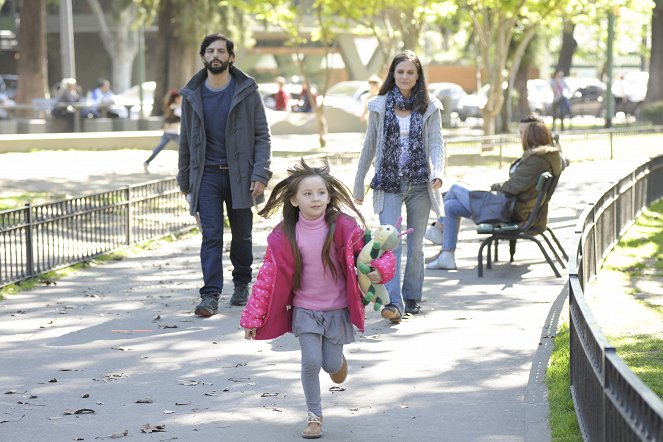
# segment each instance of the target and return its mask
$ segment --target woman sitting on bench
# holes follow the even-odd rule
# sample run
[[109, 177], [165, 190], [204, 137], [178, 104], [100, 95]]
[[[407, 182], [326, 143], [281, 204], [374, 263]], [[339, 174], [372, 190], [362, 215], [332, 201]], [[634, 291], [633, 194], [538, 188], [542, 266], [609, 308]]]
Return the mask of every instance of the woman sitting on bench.
[[[516, 203], [513, 215], [513, 222], [523, 222], [527, 219], [535, 203], [537, 195], [536, 187], [539, 176], [547, 171], [558, 177], [564, 167], [560, 147], [555, 145], [550, 131], [538, 117], [530, 116], [521, 120], [519, 128], [523, 150], [522, 156], [511, 165], [509, 171], [510, 178], [502, 183], [496, 183], [491, 186], [491, 190], [500, 191], [516, 197]], [[456, 269], [455, 252], [460, 225], [460, 217], [475, 218], [470, 207], [470, 189], [454, 183], [444, 197], [444, 208], [445, 216], [440, 218], [435, 225], [430, 227], [426, 235], [427, 239], [439, 244], [440, 235], [442, 240], [441, 251], [437, 257], [426, 265], [426, 269]], [[540, 223], [545, 223], [547, 218], [542, 216]], [[436, 232], [432, 229], [441, 229], [443, 232]]]

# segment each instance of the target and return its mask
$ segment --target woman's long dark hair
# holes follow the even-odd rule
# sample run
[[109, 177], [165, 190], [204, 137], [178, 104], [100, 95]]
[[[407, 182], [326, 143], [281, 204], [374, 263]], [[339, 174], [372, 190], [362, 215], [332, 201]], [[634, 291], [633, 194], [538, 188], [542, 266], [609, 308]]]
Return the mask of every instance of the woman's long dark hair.
[[417, 69], [418, 79], [412, 91], [415, 103], [412, 109], [424, 115], [430, 101], [422, 65], [416, 54], [410, 50], [406, 50], [397, 54], [392, 61], [386, 78], [379, 91], [379, 95], [385, 95], [395, 86], [394, 72], [397, 65], [404, 61], [409, 61], [413, 63]]
[[554, 145], [552, 134], [543, 121], [533, 121], [528, 123], [521, 141], [522, 143], [523, 151], [540, 146]]
[[300, 183], [307, 177], [318, 176], [325, 182], [330, 198], [324, 217], [326, 222], [329, 226], [329, 231], [322, 250], [322, 259], [324, 268], [330, 271], [336, 279], [336, 269], [331, 260], [331, 250], [335, 228], [335, 220], [344, 209], [352, 212], [365, 228], [365, 220], [361, 213], [354, 204], [351, 193], [347, 186], [330, 174], [329, 164], [325, 161], [322, 167], [310, 167], [302, 158], [299, 163], [288, 169], [288, 177], [279, 182], [272, 191], [264, 207], [258, 213], [261, 217], [269, 218], [282, 206], [282, 219], [281, 226], [290, 243], [295, 261], [293, 289], [297, 290], [301, 288], [301, 275], [302, 269], [301, 254], [297, 245], [295, 230], [299, 217], [299, 208], [292, 205], [291, 200], [297, 193]]

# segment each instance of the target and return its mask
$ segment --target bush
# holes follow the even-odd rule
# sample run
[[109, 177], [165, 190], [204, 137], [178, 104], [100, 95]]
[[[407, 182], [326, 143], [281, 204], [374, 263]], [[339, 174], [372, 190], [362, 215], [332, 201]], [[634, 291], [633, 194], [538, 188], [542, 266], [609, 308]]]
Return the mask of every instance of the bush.
[[641, 111], [641, 115], [648, 120], [655, 124], [663, 124], [663, 100], [662, 100], [649, 103], [645, 103], [642, 107]]

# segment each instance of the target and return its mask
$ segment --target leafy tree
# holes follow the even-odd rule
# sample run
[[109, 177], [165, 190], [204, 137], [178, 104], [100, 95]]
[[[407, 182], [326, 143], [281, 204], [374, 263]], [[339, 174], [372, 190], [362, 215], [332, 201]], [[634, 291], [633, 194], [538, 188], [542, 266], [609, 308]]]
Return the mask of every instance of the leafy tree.
[[247, 23], [248, 19], [242, 10], [216, 0], [138, 0], [140, 7], [140, 22], [146, 25], [156, 21], [158, 28], [158, 35], [156, 53], [156, 87], [154, 99], [153, 115], [161, 115], [163, 98], [169, 89], [183, 87], [193, 74], [202, 67], [199, 56], [199, 45], [205, 35], [220, 32], [235, 41], [240, 40], [252, 44], [249, 35], [251, 27]]
[[[306, 84], [311, 84], [312, 71], [305, 61], [304, 48], [311, 43], [316, 43], [324, 49], [323, 61], [327, 64], [323, 70], [323, 79], [319, 87], [319, 91], [323, 96], [328, 88], [331, 70], [329, 63], [332, 48], [335, 46], [339, 33], [345, 26], [343, 19], [333, 14], [330, 6], [334, 0], [315, 0], [300, 3], [287, 0], [249, 1], [231, 0], [232, 3], [250, 13], [254, 14], [257, 20], [276, 26], [282, 30], [286, 36], [286, 44], [293, 48], [294, 54], [293, 58]], [[308, 93], [314, 107], [320, 146], [325, 147], [326, 143], [327, 123], [324, 113], [324, 104], [314, 101], [309, 88]]]
[[646, 98], [645, 102], [663, 101], [663, 0], [656, 0], [652, 15], [651, 26], [651, 55], [650, 64], [648, 85]]
[[[488, 92], [487, 101], [482, 111], [484, 134], [489, 135], [495, 134], [495, 119], [502, 107], [504, 100], [502, 89], [503, 82], [513, 86], [525, 50], [541, 24], [548, 16], [562, 8], [567, 0], [513, 0], [509, 1], [487, 0], [470, 0], [460, 7], [467, 10], [472, 20], [478, 45], [479, 56], [477, 60], [482, 76], [491, 87]], [[517, 43], [511, 52], [509, 51], [514, 35], [518, 35]]]
[[[615, 44], [613, 50], [614, 55], [637, 51], [643, 53], [644, 47], [633, 48], [626, 45], [643, 39], [642, 33], [653, 7], [652, 0], [597, 0], [593, 2], [588, 2], [581, 0], [571, 0], [563, 12], [562, 46], [558, 58], [557, 67], [567, 75], [571, 75], [572, 59], [576, 54], [596, 61], [602, 76], [605, 72], [605, 68], [607, 45], [607, 18], [609, 13], [614, 13], [616, 17], [615, 24]], [[574, 34], [577, 30], [584, 41], [578, 42]], [[587, 39], [596, 44], [587, 44]]]
[[426, 26], [440, 25], [440, 23], [456, 14], [457, 10], [456, 2], [452, 1], [412, 0], [368, 0], [360, 2], [349, 0], [337, 0], [329, 2], [331, 13], [348, 20], [360, 26], [360, 30], [353, 30], [353, 34], [358, 33], [373, 36], [377, 42], [377, 52], [369, 63], [368, 70], [363, 73], [367, 76], [371, 72], [385, 72], [394, 54], [400, 50], [407, 49], [418, 50], [421, 35]]
[[130, 0], [112, 1], [112, 15], [116, 21], [114, 31], [108, 25], [105, 12], [98, 0], [87, 0], [88, 4], [96, 18], [99, 25], [99, 33], [102, 44], [110, 59], [112, 72], [111, 79], [114, 90], [123, 91], [131, 87], [131, 77], [134, 59], [138, 53], [140, 36], [136, 24], [138, 16], [138, 7], [136, 3]]

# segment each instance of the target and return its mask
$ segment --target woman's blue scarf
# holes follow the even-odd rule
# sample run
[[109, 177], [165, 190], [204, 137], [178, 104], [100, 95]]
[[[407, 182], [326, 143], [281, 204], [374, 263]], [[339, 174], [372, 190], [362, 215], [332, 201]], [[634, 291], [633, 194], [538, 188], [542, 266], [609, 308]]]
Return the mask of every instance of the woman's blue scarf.
[[[371, 183], [371, 188], [383, 190], [390, 193], [400, 193], [400, 180], [405, 180], [412, 184], [423, 184], [427, 182], [429, 173], [425, 150], [423, 144], [423, 115], [413, 109], [416, 94], [412, 93], [408, 99], [404, 99], [399, 89], [395, 86], [387, 94], [386, 108], [384, 124], [384, 152], [381, 164], [377, 168], [376, 173]], [[399, 144], [400, 130], [394, 109], [395, 105], [401, 110], [411, 110], [408, 146], [409, 151], [408, 160], [402, 169], [398, 165], [401, 149]]]

